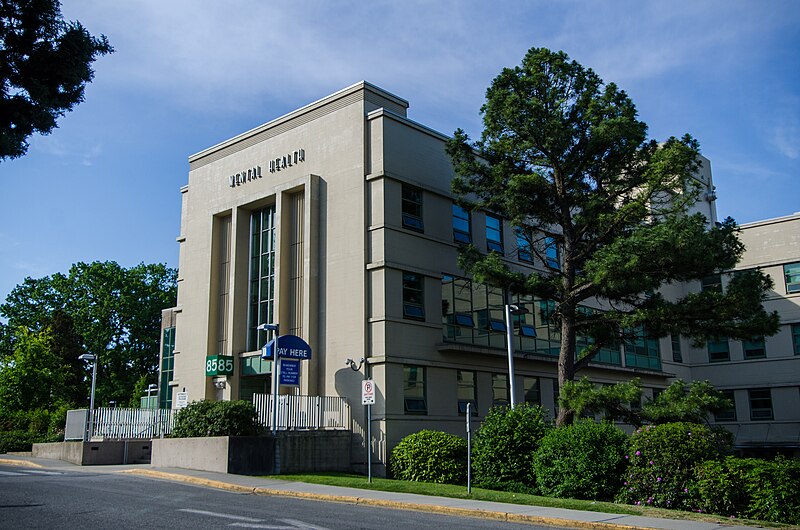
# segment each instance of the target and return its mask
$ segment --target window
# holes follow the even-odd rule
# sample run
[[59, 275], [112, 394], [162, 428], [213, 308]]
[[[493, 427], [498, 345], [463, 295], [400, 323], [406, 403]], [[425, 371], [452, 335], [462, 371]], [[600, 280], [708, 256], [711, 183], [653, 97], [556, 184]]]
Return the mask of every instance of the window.
[[560, 253], [557, 239], [552, 236], [545, 236], [545, 262], [546, 266], [553, 269], [560, 270]]
[[409, 366], [405, 365], [404, 368], [404, 410], [406, 414], [427, 414], [426, 392], [425, 385], [425, 367]]
[[529, 230], [522, 227], [516, 227], [514, 231], [516, 239], [518, 256], [519, 260], [533, 263], [533, 254], [531, 250], [531, 235]]
[[174, 367], [175, 333], [176, 327], [170, 327], [163, 330], [162, 349], [160, 391], [159, 395], [160, 399], [159, 408], [172, 409], [172, 393], [173, 387], [168, 384], [173, 379]]
[[248, 322], [248, 351], [259, 350], [267, 340], [267, 331], [256, 329], [261, 324], [275, 322], [274, 306], [275, 292], [275, 264], [276, 254], [275, 245], [276, 241], [275, 226], [275, 205], [251, 213], [250, 275], [250, 300]]
[[661, 360], [659, 346], [659, 341], [648, 334], [644, 327], [640, 326], [638, 329], [628, 331], [629, 336], [624, 342], [624, 349], [626, 366], [633, 368], [639, 368], [655, 370], [661, 370]]
[[773, 420], [773, 415], [771, 393], [770, 389], [753, 389], [749, 391], [750, 418], [752, 421]]
[[762, 337], [757, 339], [743, 342], [744, 359], [760, 359], [766, 357], [765, 344], [764, 338]]
[[502, 406], [510, 404], [509, 394], [508, 376], [505, 374], [492, 374], [492, 378], [493, 406]]
[[502, 230], [502, 220], [498, 217], [494, 216], [490, 214], [486, 214], [486, 239], [487, 249], [490, 251], [495, 251], [503, 255]]
[[459, 414], [466, 414], [468, 402], [472, 404], [471, 409], [473, 415], [477, 415], [477, 402], [476, 373], [473, 371], [467, 371], [457, 370], [457, 383], [458, 405], [458, 410]]
[[701, 280], [701, 291], [709, 291], [718, 293], [722, 294], [722, 282], [720, 274], [716, 274], [706, 277]]
[[683, 362], [682, 355], [680, 340], [680, 334], [671, 334], [671, 341], [673, 361], [676, 362], [681, 363]]
[[453, 237], [454, 241], [464, 244], [468, 244], [472, 242], [471, 233], [470, 212], [461, 207], [456, 204], [452, 204]]
[[709, 340], [707, 344], [707, 349], [709, 357], [709, 362], [722, 362], [730, 360], [729, 347], [727, 338], [722, 339]]
[[800, 355], [800, 324], [792, 324], [791, 326], [793, 345], [793, 350], [795, 355]]
[[410, 319], [423, 320], [425, 319], [424, 301], [423, 276], [413, 273], [403, 272], [402, 296], [403, 298], [403, 316]]
[[423, 219], [423, 213], [422, 206], [423, 194], [421, 189], [403, 183], [402, 188], [402, 227], [421, 232], [424, 230]]
[[800, 262], [796, 262], [798, 263], [784, 264], [784, 274], [786, 290], [787, 294], [794, 293], [800, 293]]
[[732, 422], [736, 421], [736, 413], [735, 394], [733, 390], [721, 390], [721, 393], [724, 394], [725, 398], [731, 401], [732, 405], [730, 408], [714, 413], [716, 423], [717, 422]]
[[524, 397], [525, 403], [532, 405], [541, 405], [541, 391], [539, 378], [537, 377], [524, 376], [523, 379]]

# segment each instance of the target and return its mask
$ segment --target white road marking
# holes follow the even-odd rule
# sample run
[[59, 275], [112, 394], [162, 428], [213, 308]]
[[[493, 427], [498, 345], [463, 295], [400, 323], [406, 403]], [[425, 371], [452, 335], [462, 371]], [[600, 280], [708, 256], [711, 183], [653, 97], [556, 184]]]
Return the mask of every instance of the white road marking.
[[180, 509], [177, 511], [192, 513], [233, 520], [250, 522], [257, 523], [262, 521], [262, 519], [257, 519], [241, 516], [232, 515], [228, 514], [223, 514], [218, 512], [214, 512], [187, 508], [188, 509]]
[[301, 521], [290, 519], [280, 519], [281, 522], [284, 522], [292, 525], [296, 528], [300, 529], [313, 530], [328, 530], [327, 528], [313, 525]]
[[36, 470], [25, 470], [24, 473], [31, 474], [52, 475], [60, 475], [63, 473], [59, 472], [52, 471]]
[[5, 471], [0, 471], [0, 475], [5, 476], [24, 476], [24, 473], [15, 472]]

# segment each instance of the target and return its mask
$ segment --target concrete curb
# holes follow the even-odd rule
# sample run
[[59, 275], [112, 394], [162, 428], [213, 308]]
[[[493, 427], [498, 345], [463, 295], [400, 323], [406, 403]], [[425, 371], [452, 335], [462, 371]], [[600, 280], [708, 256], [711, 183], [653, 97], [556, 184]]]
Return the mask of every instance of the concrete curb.
[[640, 529], [644, 527], [602, 522], [583, 521], [468, 508], [460, 508], [408, 502], [384, 500], [360, 497], [279, 490], [270, 488], [244, 486], [213, 480], [173, 473], [142, 469], [130, 469], [119, 472], [216, 488], [234, 492], [261, 495], [280, 496], [322, 501], [344, 503], [441, 514], [530, 524], [604, 530], [612, 529]]
[[24, 460], [10, 459], [4, 458], [0, 458], [0, 464], [16, 466], [25, 467], [37, 468], [41, 468], [45, 466], [43, 466], [37, 463]]

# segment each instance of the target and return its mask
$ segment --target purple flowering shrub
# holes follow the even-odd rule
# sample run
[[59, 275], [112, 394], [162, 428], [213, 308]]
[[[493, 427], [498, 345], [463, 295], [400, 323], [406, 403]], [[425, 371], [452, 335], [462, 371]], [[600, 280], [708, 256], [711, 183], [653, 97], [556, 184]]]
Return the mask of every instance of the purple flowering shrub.
[[717, 436], [709, 429], [699, 424], [680, 422], [651, 426], [646, 426], [636, 430], [630, 437], [629, 450], [625, 457], [628, 462], [627, 470], [624, 476], [624, 485], [617, 498], [619, 502], [668, 508], [689, 510], [698, 509], [699, 503], [695, 475], [695, 468], [705, 461], [719, 459], [721, 455]]

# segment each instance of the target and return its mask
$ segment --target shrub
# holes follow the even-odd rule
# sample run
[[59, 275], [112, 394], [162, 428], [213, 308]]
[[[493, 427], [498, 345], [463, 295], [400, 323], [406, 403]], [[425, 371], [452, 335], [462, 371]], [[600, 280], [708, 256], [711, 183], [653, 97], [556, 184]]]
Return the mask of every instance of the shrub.
[[492, 408], [476, 434], [472, 454], [472, 468], [476, 484], [487, 488], [532, 493], [536, 492], [536, 478], [533, 466], [533, 458], [541, 440], [548, 428], [544, 410], [539, 406], [520, 404], [513, 408], [501, 407]]
[[566, 498], [611, 500], [622, 484], [622, 475], [624, 471], [628, 438], [625, 433], [610, 423], [597, 423], [589, 418], [574, 424], [549, 430], [542, 439], [533, 461], [533, 465], [539, 491], [542, 495]]
[[623, 502], [656, 506], [665, 508], [694, 509], [699, 504], [694, 473], [695, 467], [707, 460], [720, 459], [718, 442], [719, 438], [710, 430], [700, 424], [678, 422], [640, 428], [630, 437], [629, 452], [625, 457], [629, 462], [624, 485], [617, 499]]
[[730, 457], [722, 461], [709, 461], [698, 467], [696, 471], [697, 485], [702, 509], [718, 514], [792, 524], [800, 524], [800, 462], [779, 457], [773, 461]]
[[204, 400], [193, 402], [177, 412], [172, 437], [178, 438], [191, 437], [224, 436], [250, 436], [260, 434], [263, 430], [263, 426], [259, 423], [256, 409], [251, 402], [243, 401], [212, 401]]
[[392, 451], [390, 463], [391, 471], [395, 478], [403, 480], [449, 484], [465, 484], [467, 476], [467, 441], [457, 436], [439, 431], [423, 430], [407, 436], [398, 443]]
[[[3, 411], [0, 415], [0, 454], [12, 451], [31, 451], [33, 443], [39, 443], [63, 440], [63, 420], [60, 431], [53, 426], [58, 426], [61, 408], [55, 412], [41, 409], [26, 411]], [[64, 418], [67, 413], [64, 409]]]

